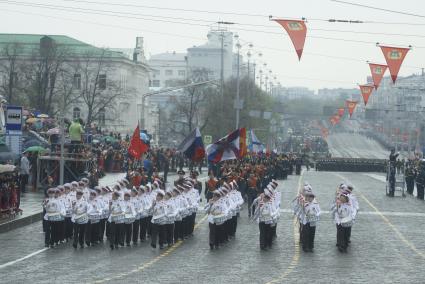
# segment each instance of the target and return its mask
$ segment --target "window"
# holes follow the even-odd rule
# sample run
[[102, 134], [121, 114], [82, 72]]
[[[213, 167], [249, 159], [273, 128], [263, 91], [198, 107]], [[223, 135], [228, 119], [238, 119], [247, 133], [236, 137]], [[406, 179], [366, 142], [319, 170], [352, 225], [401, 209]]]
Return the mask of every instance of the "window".
[[153, 80], [152, 83], [152, 87], [160, 87], [160, 80]]
[[173, 74], [173, 70], [165, 70], [165, 75], [168, 76], [172, 76]]
[[99, 110], [98, 117], [98, 122], [99, 126], [105, 126], [105, 110], [106, 109], [102, 108]]
[[74, 107], [73, 112], [73, 120], [80, 118], [81, 112], [80, 108], [76, 107]]
[[161, 75], [160, 74], [160, 70], [154, 70], [153, 74], [157, 76]]
[[74, 74], [73, 83], [73, 87], [76, 89], [81, 89], [81, 74]]
[[98, 80], [98, 86], [100, 90], [105, 90], [106, 88], [106, 74], [100, 74]]
[[186, 73], [185, 70], [179, 70], [178, 73], [179, 76], [185, 76]]

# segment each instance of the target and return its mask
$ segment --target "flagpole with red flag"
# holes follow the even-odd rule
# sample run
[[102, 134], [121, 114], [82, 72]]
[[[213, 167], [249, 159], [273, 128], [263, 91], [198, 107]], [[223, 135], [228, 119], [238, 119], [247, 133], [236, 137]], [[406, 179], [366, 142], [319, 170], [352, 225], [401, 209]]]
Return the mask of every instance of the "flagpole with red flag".
[[140, 137], [140, 129], [138, 124], [132, 136], [128, 150], [129, 155], [138, 160], [142, 157], [143, 153], [147, 152], [149, 148], [149, 146], [142, 141]]

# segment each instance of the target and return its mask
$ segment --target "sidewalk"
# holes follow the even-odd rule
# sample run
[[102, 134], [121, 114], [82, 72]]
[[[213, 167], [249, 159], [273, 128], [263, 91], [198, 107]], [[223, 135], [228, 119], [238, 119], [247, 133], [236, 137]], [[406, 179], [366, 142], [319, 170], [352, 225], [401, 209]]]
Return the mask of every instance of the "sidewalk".
[[21, 204], [20, 208], [23, 210], [22, 215], [16, 215], [15, 217], [3, 218], [0, 219], [0, 233], [2, 233], [36, 222], [41, 220], [42, 216], [42, 209], [41, 204], [44, 196], [42, 192], [29, 192], [21, 196]]

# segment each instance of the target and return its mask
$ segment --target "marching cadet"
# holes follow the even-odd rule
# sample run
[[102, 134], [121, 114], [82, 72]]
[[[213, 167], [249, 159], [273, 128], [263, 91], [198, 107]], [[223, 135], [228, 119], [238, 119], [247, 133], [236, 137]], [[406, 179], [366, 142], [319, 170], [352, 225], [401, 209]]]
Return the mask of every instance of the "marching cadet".
[[198, 181], [197, 179], [199, 175], [199, 172], [195, 170], [191, 172], [191, 176], [193, 183], [193, 187], [198, 191], [199, 195], [200, 196], [201, 196], [202, 190], [202, 182]]
[[185, 177], [184, 179], [185, 173], [185, 171], [183, 170], [179, 170], [177, 173], [179, 177], [174, 182], [174, 186], [181, 185], [185, 182]]
[[188, 237], [192, 237], [193, 235], [196, 217], [197, 212], [200, 199], [199, 191], [198, 190], [194, 188], [194, 184], [192, 180], [188, 180], [187, 186], [188, 185], [190, 189], [186, 192], [188, 196], [189, 199], [191, 200], [190, 205], [191, 205], [190, 210], [191, 214], [188, 221], [187, 225], [186, 236]]
[[301, 220], [300, 218], [301, 234], [300, 238], [302, 243], [302, 248], [304, 252], [313, 252], [316, 227], [318, 221], [320, 216], [320, 209], [319, 205], [311, 188], [307, 188], [303, 194], [303, 212]]
[[247, 193], [248, 199], [248, 215], [250, 219], [254, 211], [255, 211], [255, 207], [253, 203], [254, 201], [258, 196], [258, 189], [259, 183], [258, 179], [255, 175], [254, 173], [251, 173], [249, 178], [248, 181], [248, 189]]
[[176, 207], [176, 204], [171, 191], [167, 191], [164, 198], [164, 202], [166, 207], [166, 214], [165, 229], [166, 240], [168, 247], [172, 246], [174, 242], [174, 223], [176, 219], [176, 215], [178, 214], [178, 211]]
[[186, 211], [187, 203], [186, 199], [182, 197], [180, 189], [176, 187], [174, 187], [172, 193], [173, 197], [171, 198], [174, 200], [176, 211], [175, 219], [174, 224], [174, 234], [173, 238], [175, 243], [179, 240], [183, 240], [184, 237], [182, 223], [182, 217], [186, 215]]
[[273, 207], [272, 200], [272, 194], [269, 189], [266, 188], [260, 199], [256, 207], [254, 212], [253, 219], [257, 221], [259, 225], [260, 237], [259, 235], [260, 246], [261, 250], [265, 250], [272, 247], [273, 235], [272, 228], [273, 220], [275, 213]]
[[156, 195], [156, 199], [153, 204], [153, 213], [151, 222], [152, 224], [151, 247], [155, 249], [157, 245], [157, 240], [161, 249], [163, 249], [166, 241], [165, 230], [165, 223], [167, 218], [166, 213], [166, 205], [163, 199], [165, 194], [164, 191], [159, 189]]
[[413, 195], [415, 179], [416, 174], [414, 165], [412, 161], [410, 159], [406, 164], [405, 177], [407, 193], [411, 195]]
[[55, 244], [58, 245], [60, 236], [61, 225], [61, 221], [63, 221], [66, 214], [65, 209], [62, 203], [59, 199], [59, 191], [53, 188], [51, 188], [47, 191], [48, 197], [43, 203], [43, 206], [46, 212], [43, 219], [47, 221], [45, 240], [45, 246], [53, 248]]
[[99, 223], [102, 216], [102, 208], [97, 197], [97, 191], [92, 190], [89, 197], [87, 214], [89, 219], [88, 223], [86, 225], [85, 240], [87, 247], [98, 243], [99, 237]]
[[211, 250], [215, 249], [219, 249], [221, 242], [222, 226], [225, 220], [227, 213], [224, 204], [221, 200], [221, 195], [218, 190], [213, 192], [213, 196], [208, 202], [205, 208], [205, 212], [208, 214], [209, 228], [209, 244]]
[[177, 195], [178, 201], [179, 214], [182, 221], [176, 222], [175, 235], [175, 240], [180, 239], [178, 240], [183, 240], [185, 237], [185, 229], [187, 225], [189, 215], [191, 214], [190, 211], [190, 206], [189, 202], [184, 193], [185, 189], [182, 185], [178, 185], [176, 188], [179, 194]]
[[347, 194], [341, 193], [337, 198], [336, 203], [336, 207], [333, 213], [334, 219], [335, 224], [336, 222], [337, 230], [337, 247], [340, 252], [347, 252], [347, 248], [349, 244], [349, 229], [352, 225], [353, 221], [352, 216], [352, 207], [349, 202], [349, 198]]
[[137, 245], [139, 236], [140, 223], [141, 211], [142, 202], [140, 197], [139, 196], [138, 191], [135, 187], [131, 190], [131, 194], [130, 201], [134, 207], [135, 213], [135, 219], [133, 223], [132, 232], [132, 240], [134, 245]]
[[150, 222], [151, 216], [149, 217], [151, 210], [152, 205], [150, 196], [149, 195], [147, 191], [147, 187], [141, 186], [139, 188], [139, 193], [140, 207], [139, 211], [140, 213], [140, 241], [143, 242], [146, 240], [146, 237], [148, 229], [148, 223]]
[[126, 245], [129, 246], [132, 238], [132, 233], [133, 221], [134, 223], [136, 217], [136, 213], [133, 202], [129, 199], [131, 199], [131, 195], [129, 192], [125, 192], [124, 195], [123, 208], [124, 206], [124, 218], [125, 216], [124, 223], [124, 233]]
[[81, 248], [84, 248], [85, 229], [88, 222], [88, 205], [87, 201], [83, 197], [83, 191], [76, 191], [76, 200], [73, 201], [72, 206], [73, 212], [72, 217], [72, 221], [74, 224], [74, 229], [73, 246], [76, 250], [77, 246], [77, 243], [79, 243]]
[[211, 199], [214, 191], [217, 190], [218, 182], [218, 181], [215, 177], [213, 172], [212, 169], [209, 173], [209, 177], [208, 181], [205, 182], [205, 192], [204, 192], [207, 202]]
[[99, 242], [103, 242], [107, 223], [107, 220], [109, 216], [109, 207], [110, 193], [107, 187], [102, 187], [100, 196], [98, 196], [99, 203], [101, 204], [102, 212], [102, 216], [99, 223]]
[[120, 200], [120, 193], [116, 191], [112, 195], [112, 199], [109, 203], [109, 207], [110, 215], [108, 219], [109, 224], [110, 228], [109, 236], [110, 240], [110, 247], [113, 251], [113, 248], [118, 249], [118, 244], [124, 247], [123, 238], [122, 239], [124, 227], [123, 229], [125, 218], [125, 209], [122, 200]]
[[71, 220], [72, 216], [72, 202], [75, 201], [75, 195], [71, 190], [71, 186], [67, 182], [64, 186], [65, 193], [63, 198], [65, 209], [66, 214], [65, 215], [65, 231], [64, 229], [65, 235], [65, 239], [67, 243], [71, 238], [72, 240], [73, 230], [73, 224]]

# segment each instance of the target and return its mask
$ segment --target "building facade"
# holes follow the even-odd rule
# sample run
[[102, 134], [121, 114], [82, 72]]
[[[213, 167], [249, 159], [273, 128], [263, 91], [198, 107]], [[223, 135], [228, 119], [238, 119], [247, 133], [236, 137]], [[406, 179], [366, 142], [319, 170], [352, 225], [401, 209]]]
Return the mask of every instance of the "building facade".
[[[51, 115], [58, 115], [64, 107], [64, 115], [70, 119], [81, 118], [106, 130], [127, 133], [131, 132], [136, 126], [141, 117], [141, 95], [148, 91], [148, 67], [144, 61], [143, 46], [143, 39], [138, 37], [131, 58], [122, 52], [99, 48], [64, 35], [0, 34], [0, 70], [1, 86], [6, 86], [12, 84], [14, 88], [9, 88], [13, 93], [7, 92], [3, 95], [10, 98], [19, 97], [25, 106], [36, 110], [40, 110]], [[14, 55], [12, 63], [11, 51]], [[9, 73], [12, 66], [14, 71]]]

